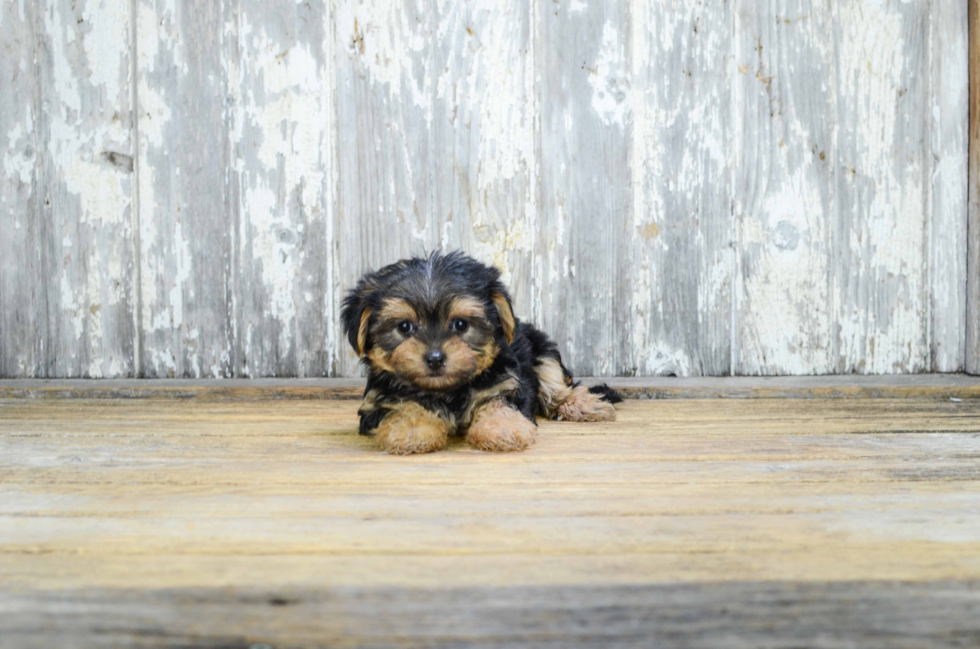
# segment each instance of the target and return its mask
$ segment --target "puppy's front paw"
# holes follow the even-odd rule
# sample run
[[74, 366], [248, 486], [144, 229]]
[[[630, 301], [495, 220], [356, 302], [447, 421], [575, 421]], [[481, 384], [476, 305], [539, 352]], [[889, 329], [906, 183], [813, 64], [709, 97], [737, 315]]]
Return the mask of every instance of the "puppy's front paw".
[[494, 399], [483, 406], [477, 411], [467, 433], [466, 439], [471, 445], [480, 450], [497, 452], [522, 451], [535, 442], [537, 425], [501, 399]]
[[557, 409], [557, 420], [562, 421], [585, 422], [612, 421], [616, 420], [616, 413], [612, 404], [604, 400], [598, 395], [591, 393], [586, 386], [577, 386], [572, 391], [569, 397], [562, 402]]
[[377, 428], [376, 438], [384, 450], [391, 454], [402, 455], [433, 452], [445, 448], [448, 435], [448, 426], [438, 415], [427, 410], [417, 403], [405, 403], [385, 417]]

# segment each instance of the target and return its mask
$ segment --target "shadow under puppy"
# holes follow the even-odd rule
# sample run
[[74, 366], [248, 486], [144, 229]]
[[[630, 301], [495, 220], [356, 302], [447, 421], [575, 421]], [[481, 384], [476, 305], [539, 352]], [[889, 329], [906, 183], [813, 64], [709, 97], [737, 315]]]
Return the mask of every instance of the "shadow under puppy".
[[534, 442], [537, 428], [535, 416], [571, 421], [610, 421], [616, 419], [613, 404], [622, 398], [605, 385], [588, 388], [577, 383], [563, 364], [556, 345], [532, 325], [518, 321], [513, 315], [510, 298], [500, 279], [500, 272], [458, 252], [403, 260], [363, 276], [343, 301], [342, 322], [349, 341], [370, 371], [360, 412], [360, 434], [375, 435], [383, 448], [393, 454], [427, 453], [445, 448], [449, 434], [463, 435], [476, 448], [488, 451], [521, 451]]

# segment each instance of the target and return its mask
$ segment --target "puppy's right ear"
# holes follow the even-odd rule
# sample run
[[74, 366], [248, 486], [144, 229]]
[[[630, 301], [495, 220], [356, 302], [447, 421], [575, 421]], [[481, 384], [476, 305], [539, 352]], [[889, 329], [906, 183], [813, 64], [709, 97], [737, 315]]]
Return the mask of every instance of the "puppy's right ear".
[[363, 357], [367, 347], [370, 320], [372, 313], [367, 297], [368, 293], [358, 288], [349, 291], [343, 302], [341, 317], [342, 325], [350, 343], [358, 357]]
[[503, 289], [498, 292], [494, 292], [492, 296], [492, 300], [497, 309], [499, 318], [503, 332], [509, 345], [513, 342], [515, 327], [516, 325], [509, 297]]

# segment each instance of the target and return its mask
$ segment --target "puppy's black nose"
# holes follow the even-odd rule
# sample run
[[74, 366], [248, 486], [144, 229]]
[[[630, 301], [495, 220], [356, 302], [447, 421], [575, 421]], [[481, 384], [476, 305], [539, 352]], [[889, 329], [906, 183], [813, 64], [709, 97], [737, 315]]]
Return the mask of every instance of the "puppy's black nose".
[[430, 369], [435, 370], [441, 369], [446, 364], [446, 355], [440, 350], [429, 350], [424, 356], [424, 360], [426, 364]]

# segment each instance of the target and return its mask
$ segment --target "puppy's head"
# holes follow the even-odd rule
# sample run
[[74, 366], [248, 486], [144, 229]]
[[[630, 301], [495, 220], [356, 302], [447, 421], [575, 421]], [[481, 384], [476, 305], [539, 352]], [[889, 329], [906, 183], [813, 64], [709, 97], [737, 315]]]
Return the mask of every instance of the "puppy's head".
[[458, 252], [447, 254], [434, 253], [425, 258], [403, 260], [362, 277], [355, 288], [349, 291], [343, 303], [342, 320], [346, 334], [356, 353], [375, 371], [390, 373], [423, 390], [446, 391], [467, 383], [491, 366], [500, 350], [513, 340], [515, 324], [509, 297], [496, 270]]

